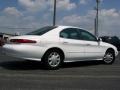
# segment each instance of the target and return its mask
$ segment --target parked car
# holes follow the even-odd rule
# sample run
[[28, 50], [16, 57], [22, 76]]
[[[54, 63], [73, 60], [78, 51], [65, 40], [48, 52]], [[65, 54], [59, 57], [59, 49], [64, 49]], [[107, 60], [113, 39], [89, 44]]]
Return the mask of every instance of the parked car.
[[16, 36], [12, 34], [2, 33], [0, 31], [0, 46], [3, 46], [7, 41], [10, 37], [14, 36]]
[[120, 39], [118, 37], [114, 36], [110, 37], [111, 36], [104, 36], [100, 38], [103, 40], [101, 41], [109, 43], [117, 47], [118, 51], [120, 51]]
[[0, 46], [1, 48], [4, 44], [4, 40], [1, 36], [0, 38]]
[[13, 56], [19, 58], [30, 60], [40, 61], [49, 69], [58, 69], [63, 62], [73, 62], [80, 61], [97, 60], [101, 60], [106, 64], [111, 64], [114, 62], [115, 58], [118, 54], [117, 48], [114, 46], [110, 44], [102, 42], [101, 39], [98, 39], [93, 35], [87, 31], [84, 30], [77, 27], [67, 26], [47, 26], [22, 36], [11, 37], [9, 40], [9, 42], [3, 46], [4, 52], [5, 53], [8, 55]]

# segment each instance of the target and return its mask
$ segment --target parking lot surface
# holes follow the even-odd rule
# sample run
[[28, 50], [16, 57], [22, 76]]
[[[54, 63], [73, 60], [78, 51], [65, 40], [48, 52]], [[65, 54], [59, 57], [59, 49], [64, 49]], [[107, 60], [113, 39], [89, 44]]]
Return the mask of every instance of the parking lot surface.
[[30, 62], [25, 60], [19, 59], [14, 58], [3, 55], [0, 52], [0, 90], [120, 90], [120, 53], [118, 56], [114, 64], [112, 65], [105, 65], [98, 61], [86, 62], [67, 63], [62, 66], [59, 70], [44, 70], [43, 67], [40, 62]]

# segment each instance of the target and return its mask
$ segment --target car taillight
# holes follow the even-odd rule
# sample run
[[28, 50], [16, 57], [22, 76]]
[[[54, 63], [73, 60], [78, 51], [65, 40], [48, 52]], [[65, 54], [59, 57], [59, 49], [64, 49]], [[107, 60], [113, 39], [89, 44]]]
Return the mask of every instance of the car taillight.
[[33, 40], [23, 39], [11, 39], [10, 42], [15, 43], [35, 43], [37, 42]]

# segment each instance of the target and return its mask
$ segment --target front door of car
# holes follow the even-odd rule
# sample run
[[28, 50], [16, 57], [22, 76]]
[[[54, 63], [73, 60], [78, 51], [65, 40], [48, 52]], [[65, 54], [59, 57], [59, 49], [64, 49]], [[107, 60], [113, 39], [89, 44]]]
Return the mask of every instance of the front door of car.
[[60, 32], [60, 38], [61, 46], [66, 53], [66, 58], [69, 60], [78, 60], [86, 58], [85, 57], [85, 55], [84, 50], [85, 52], [83, 41], [81, 40], [79, 40], [79, 33], [77, 29], [73, 28], [66, 28], [68, 29], [64, 29], [64, 30]]
[[99, 59], [103, 57], [104, 55], [105, 54], [103, 49], [105, 48], [101, 46], [100, 46], [98, 42], [92, 41], [84, 41], [85, 51], [86, 60], [87, 59]]
[[100, 44], [98, 43], [100, 43], [95, 36], [88, 32], [83, 30], [80, 31], [80, 36], [81, 40], [83, 40], [84, 45], [85, 49], [85, 53], [86, 59], [99, 59], [103, 57], [104, 55], [104, 49], [103, 51], [104, 47], [100, 46]]

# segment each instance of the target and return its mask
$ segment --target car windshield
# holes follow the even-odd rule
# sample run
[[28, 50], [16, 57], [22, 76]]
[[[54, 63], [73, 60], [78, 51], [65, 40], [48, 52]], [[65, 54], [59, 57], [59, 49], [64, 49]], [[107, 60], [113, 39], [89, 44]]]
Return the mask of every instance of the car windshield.
[[44, 27], [39, 29], [26, 34], [27, 35], [42, 35], [51, 30], [57, 28], [56, 26], [46, 26], [48, 27]]

